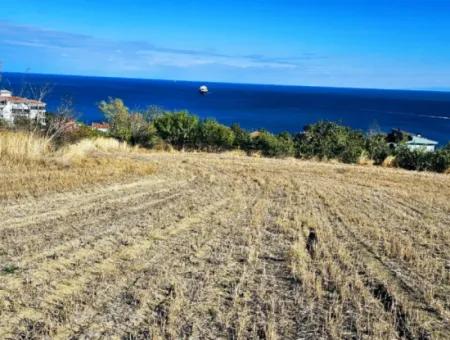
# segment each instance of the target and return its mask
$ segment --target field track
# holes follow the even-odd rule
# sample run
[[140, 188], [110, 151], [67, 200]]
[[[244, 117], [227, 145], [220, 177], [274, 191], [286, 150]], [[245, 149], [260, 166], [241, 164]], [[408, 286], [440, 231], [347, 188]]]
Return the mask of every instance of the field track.
[[[130, 155], [156, 165], [155, 173], [148, 176], [61, 192], [51, 192], [36, 197], [8, 198], [0, 202], [0, 339], [58, 338], [193, 339], [396, 339], [450, 339], [450, 176], [410, 172], [381, 168], [244, 157], [225, 154], [154, 153], [149, 155]], [[318, 240], [313, 253], [306, 250], [311, 227], [316, 231]]]

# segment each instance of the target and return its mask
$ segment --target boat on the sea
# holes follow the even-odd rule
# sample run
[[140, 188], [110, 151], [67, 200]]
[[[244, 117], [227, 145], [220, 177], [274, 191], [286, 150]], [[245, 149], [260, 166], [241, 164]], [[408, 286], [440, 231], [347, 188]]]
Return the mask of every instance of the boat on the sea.
[[208, 90], [207, 86], [203, 85], [201, 87], [200, 85], [199, 92], [200, 94], [205, 95], [207, 94], [209, 90]]

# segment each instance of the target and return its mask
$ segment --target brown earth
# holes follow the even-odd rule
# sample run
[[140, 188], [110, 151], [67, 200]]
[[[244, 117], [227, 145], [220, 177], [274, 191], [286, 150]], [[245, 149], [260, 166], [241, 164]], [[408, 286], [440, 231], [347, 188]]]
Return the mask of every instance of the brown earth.
[[[370, 167], [244, 157], [227, 154], [154, 153], [125, 156], [140, 164], [148, 162], [155, 170], [151, 175], [117, 176], [94, 186], [91, 181], [64, 180], [73, 184], [42, 190], [32, 185], [33, 177], [16, 188], [9, 183], [6, 175], [0, 178], [0, 187], [8, 188], [8, 194], [0, 195], [0, 338], [66, 338], [180, 339], [184, 338], [215, 339], [329, 339], [359, 338], [368, 339], [441, 339], [450, 338], [450, 176]], [[311, 227], [317, 235], [317, 242], [307, 247]], [[27, 185], [34, 190], [31, 196], [23, 195]], [[26, 170], [13, 178], [28, 176]]]

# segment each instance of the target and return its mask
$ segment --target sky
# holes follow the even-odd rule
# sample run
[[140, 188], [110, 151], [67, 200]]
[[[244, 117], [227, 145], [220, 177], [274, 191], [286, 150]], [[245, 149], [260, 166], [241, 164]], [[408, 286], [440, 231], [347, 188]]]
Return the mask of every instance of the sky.
[[250, 0], [238, 1], [154, 0], [0, 0], [0, 59], [3, 71], [162, 79], [318, 86], [415, 89], [450, 89], [450, 0]]

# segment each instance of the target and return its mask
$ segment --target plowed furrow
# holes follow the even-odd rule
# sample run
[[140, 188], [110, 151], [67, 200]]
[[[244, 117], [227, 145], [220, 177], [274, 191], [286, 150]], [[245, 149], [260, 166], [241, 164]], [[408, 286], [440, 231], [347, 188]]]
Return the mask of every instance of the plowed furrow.
[[362, 261], [358, 264], [363, 266], [365, 273], [370, 273], [369, 277], [365, 278], [365, 282], [388, 282], [390, 289], [396, 296], [397, 301], [398, 301], [418, 315], [410, 315], [409, 318], [416, 317], [417, 320], [410, 319], [411, 327], [414, 327], [408, 330], [412, 334], [417, 334], [422, 332], [421, 324], [423, 321], [427, 325], [427, 329], [432, 330], [436, 333], [441, 335], [448, 334], [449, 324], [446, 312], [435, 308], [424, 301], [424, 293], [419, 286], [410, 284], [411, 280], [406, 281], [393, 267], [380, 256], [373, 252], [369, 246], [357, 236], [350, 222], [346, 220], [346, 217], [340, 213], [338, 208], [325, 204], [329, 213], [323, 214], [330, 219], [328, 223], [333, 225], [341, 240], [345, 240], [349, 250], [355, 254]]
[[[159, 190], [167, 188], [167, 184], [161, 180], [134, 182], [133, 185], [113, 186], [108, 187], [103, 190], [90, 193], [67, 194], [57, 198], [53, 196], [37, 199], [31, 204], [22, 203], [17, 205], [3, 207], [0, 211], [5, 218], [1, 223], [0, 230], [14, 228], [27, 227], [54, 219], [60, 219], [68, 217], [71, 213], [85, 209], [97, 204], [107, 204], [140, 194], [151, 194], [152, 190]], [[171, 186], [183, 183], [170, 183]]]
[[[403, 234], [395, 232], [395, 226], [390, 227], [385, 224], [380, 227], [376, 225], [377, 217], [368, 212], [366, 216], [367, 210], [355, 209], [352, 204], [345, 206], [347, 214], [343, 213], [343, 207], [344, 201], [338, 202], [334, 206], [328, 198], [334, 195], [329, 192], [327, 198], [324, 198], [332, 208], [333, 213], [337, 214], [336, 221], [346, 221], [347, 228], [352, 230], [353, 235], [363, 247], [369, 251], [387, 266], [393, 274], [394, 272], [411, 291], [421, 292], [424, 298], [426, 294], [423, 288], [427, 287], [422, 283], [427, 283], [429, 287], [434, 287], [438, 281], [439, 283], [438, 287], [434, 288], [433, 299], [440, 300], [443, 308], [449, 304], [447, 300], [450, 292], [446, 277], [445, 270], [441, 269], [443, 273], [434, 270], [427, 274], [421, 273], [424, 269], [418, 266], [423, 263], [417, 262], [421, 258], [425, 258], [426, 254], [432, 249], [427, 248], [423, 249], [415, 247], [415, 256], [419, 259], [412, 259], [413, 263], [406, 262], [400, 258], [394, 258], [388, 259], [379, 248], [375, 238], [368, 235], [364, 232], [369, 230], [380, 229], [388, 227], [391, 231], [391, 237], [401, 239]], [[428, 266], [429, 270], [436, 268], [444, 268], [446, 259], [435, 258], [433, 263], [428, 262], [423, 264]], [[354, 222], [348, 220], [348, 211], [352, 211], [353, 219], [358, 216], [364, 216], [360, 221], [359, 228], [355, 228]], [[360, 227], [368, 222], [369, 226], [362, 228]], [[449, 317], [446, 311], [444, 310], [439, 313], [447, 314], [447, 318]], [[418, 282], [422, 282], [420, 286], [414, 286]]]
[[99, 204], [99, 206], [92, 205], [83, 210], [74, 212], [66, 219], [50, 220], [36, 226], [31, 231], [25, 230], [26, 235], [16, 235], [20, 231], [15, 231], [7, 235], [3, 235], [2, 239], [8, 246], [3, 252], [5, 261], [13, 262], [26, 259], [30, 256], [37, 255], [42, 258], [45, 252], [45, 256], [55, 253], [68, 251], [65, 246], [72, 243], [76, 245], [85, 242], [93, 241], [101, 234], [108, 234], [115, 225], [112, 221], [128, 220], [141, 211], [157, 207], [161, 205], [165, 202], [181, 199], [183, 195], [188, 195], [192, 192], [186, 189], [174, 188], [171, 191], [165, 190], [152, 194], [132, 195], [113, 203]]
[[[111, 244], [109, 248], [115, 251], [109, 252], [104, 251], [99, 254], [90, 254], [86, 256], [85, 261], [94, 259], [93, 264], [87, 270], [81, 273], [74, 272], [70, 277], [59, 278], [57, 282], [50, 284], [45, 294], [39, 297], [39, 305], [33, 308], [38, 308], [40, 315], [55, 315], [51, 312], [54, 307], [57, 311], [59, 303], [75, 299], [76, 302], [83, 294], [85, 288], [94, 286], [94, 293], [96, 283], [101, 282], [108, 278], [116, 278], [120, 280], [121, 276], [116, 274], [120, 271], [117, 267], [123, 258], [131, 256], [138, 256], [148, 248], [152, 246], [161, 234], [161, 230], [156, 230], [153, 232], [147, 231], [137, 238], [139, 241], [133, 244], [124, 246], [117, 248]], [[168, 235], [173, 235], [189, 227], [191, 223], [197, 221], [203, 217], [205, 213], [223, 205], [225, 201], [220, 201], [210, 206], [205, 210], [200, 212], [197, 216], [189, 217], [172, 226], [165, 228], [164, 233]], [[27, 308], [22, 308], [23, 312], [16, 312], [10, 318], [6, 317], [3, 320], [10, 329], [17, 325], [27, 314]], [[14, 322], [15, 318], [19, 322]], [[101, 277], [103, 279], [98, 281]]]
[[[129, 266], [139, 269], [132, 273], [127, 273], [127, 280], [112, 290], [107, 287], [99, 287], [95, 290], [102, 296], [97, 303], [92, 303], [96, 308], [90, 308], [94, 315], [83, 313], [83, 324], [78, 322], [76, 336], [91, 336], [96, 333], [96, 325], [109, 325], [101, 330], [104, 336], [122, 335], [135, 336], [140, 332], [146, 330], [153, 333], [164, 332], [158, 325], [163, 320], [156, 320], [146, 327], [145, 323], [156, 317], [152, 313], [166, 299], [173, 293], [179, 304], [183, 306], [182, 313], [190, 315], [186, 308], [201, 308], [196, 293], [202, 294], [207, 283], [208, 271], [218, 269], [211, 268], [211, 264], [199, 261], [197, 257], [204, 252], [213, 250], [212, 246], [228, 233], [230, 223], [238, 223], [241, 217], [236, 215], [236, 211], [230, 207], [237, 208], [231, 201], [227, 200], [230, 205], [223, 215], [218, 216], [210, 210], [183, 232], [167, 238], [163, 233], [156, 247], [142, 257], [134, 259], [139, 263]], [[178, 313], [170, 315], [171, 325], [171, 332], [175, 338], [186, 326], [182, 322], [190, 322]], [[136, 303], [130, 303], [130, 298], [134, 299]], [[190, 243], [185, 242], [189, 239]]]

